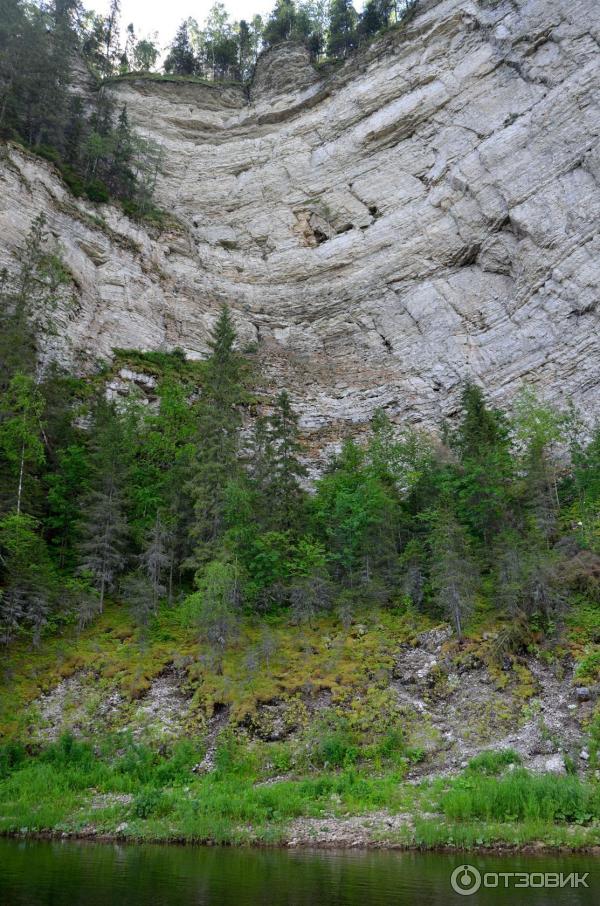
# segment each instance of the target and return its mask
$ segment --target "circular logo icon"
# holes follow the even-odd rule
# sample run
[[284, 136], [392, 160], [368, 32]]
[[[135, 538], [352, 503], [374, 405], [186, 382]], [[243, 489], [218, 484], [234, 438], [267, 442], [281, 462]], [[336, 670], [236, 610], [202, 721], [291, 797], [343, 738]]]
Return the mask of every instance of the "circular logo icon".
[[478, 891], [481, 885], [481, 875], [476, 867], [469, 865], [459, 865], [453, 872], [451, 876], [451, 885], [454, 891], [461, 895], [471, 895]]

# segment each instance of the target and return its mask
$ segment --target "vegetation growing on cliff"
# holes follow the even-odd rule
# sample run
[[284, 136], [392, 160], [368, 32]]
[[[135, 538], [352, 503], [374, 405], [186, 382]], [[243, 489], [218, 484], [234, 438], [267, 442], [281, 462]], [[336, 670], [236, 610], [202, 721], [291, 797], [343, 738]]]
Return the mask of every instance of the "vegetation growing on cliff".
[[57, 166], [72, 192], [77, 196], [85, 195], [94, 202], [107, 202], [111, 197], [122, 200], [130, 214], [142, 214], [149, 209], [161, 157], [160, 150], [130, 127], [126, 107], [118, 110], [108, 94], [101, 90], [85, 92], [89, 85], [76, 84], [78, 80], [93, 82], [93, 70], [99, 77], [112, 72], [120, 53], [117, 17], [118, 3], [113, 5], [107, 18], [86, 13], [78, 0], [31, 2], [24, 0], [4, 0], [0, 14], [0, 138], [17, 140]]
[[[0, 461], [3, 477], [0, 505], [0, 628], [3, 646], [0, 709], [1, 832], [44, 830], [117, 834], [135, 838], [238, 841], [286, 839], [292, 822], [386, 809], [393, 826], [378, 830], [387, 840], [422, 845], [534, 840], [581, 846], [597, 841], [598, 803], [595, 785], [571, 777], [548, 783], [520, 770], [515, 753], [479, 755], [462, 778], [412, 785], [401, 783], [408, 771], [444, 744], [440, 727], [396, 694], [406, 681], [402, 664], [432, 631], [445, 669], [429, 663], [422, 693], [438, 722], [448, 697], [464, 684], [463, 670], [481, 672], [462, 702], [473, 752], [537, 717], [532, 655], [554, 662], [558, 672], [576, 657], [576, 680], [592, 684], [598, 680], [598, 585], [600, 497], [599, 433], [584, 431], [575, 412], [559, 412], [523, 391], [510, 415], [491, 406], [476, 383], [464, 382], [457, 416], [445, 423], [439, 439], [415, 430], [397, 430], [382, 411], [375, 414], [366, 439], [346, 437], [320, 477], [308, 488], [305, 451], [293, 402], [284, 389], [273, 398], [256, 398], [256, 363], [238, 350], [235, 326], [226, 307], [212, 329], [208, 359], [190, 363], [183, 353], [116, 352], [115, 364], [83, 380], [64, 373], [54, 364], [53, 343], [57, 317], [72, 296], [72, 279], [39, 218], [12, 272], [2, 275], [0, 306]], [[106, 399], [107, 379], [124, 366], [151, 377], [151, 399], [131, 393], [117, 403]], [[596, 768], [600, 731], [591, 706], [587, 711], [588, 762]], [[572, 740], [563, 751], [565, 768], [575, 774], [580, 758]], [[65, 724], [90, 741], [54, 740], [55, 729]], [[440, 618], [453, 623], [456, 642], [435, 627]], [[397, 817], [406, 813], [434, 812], [436, 820]], [[161, 726], [150, 719], [155, 694]], [[550, 738], [541, 716], [537, 733]]]
[[356, 12], [351, 0], [276, 0], [270, 15], [264, 21], [260, 15], [238, 21], [232, 21], [224, 3], [218, 2], [213, 5], [202, 27], [192, 18], [185, 19], [180, 26], [164, 61], [165, 72], [185, 76], [197, 76], [205, 79], [247, 81], [251, 76], [260, 51], [286, 41], [297, 41], [305, 43], [313, 61], [337, 60], [343, 58], [384, 30], [402, 24], [415, 10], [417, 0], [368, 0], [361, 13]]
[[586, 441], [576, 414], [555, 411], [524, 391], [511, 416], [490, 406], [475, 383], [465, 382], [458, 416], [444, 426], [441, 443], [418, 431], [396, 432], [384, 412], [376, 412], [366, 444], [348, 437], [309, 492], [297, 417], [286, 391], [263, 403], [263, 416], [251, 420], [251, 364], [236, 348], [236, 331], [225, 307], [212, 332], [211, 354], [199, 373], [179, 354], [148, 359], [158, 377], [156, 405], [146, 406], [133, 397], [120, 407], [106, 401], [102, 379], [83, 383], [57, 371], [48, 355], [54, 309], [70, 280], [59, 259], [47, 253], [43, 221], [33, 227], [16, 276], [5, 275], [2, 288], [3, 356], [0, 444], [4, 477], [0, 542], [2, 546], [0, 620], [4, 642], [71, 620], [85, 626], [113, 595], [129, 605], [140, 623], [147, 626], [163, 599], [180, 608], [200, 634], [212, 639], [217, 659], [245, 613], [285, 612], [297, 624], [328, 611], [349, 622], [374, 606], [409, 608], [450, 620], [460, 638], [472, 614], [483, 606], [511, 620], [502, 643], [508, 651], [526, 645], [536, 631], [553, 634], [563, 625], [572, 600], [598, 601], [600, 470], [598, 430]]
[[[161, 149], [131, 128], [126, 105], [119, 109], [102, 83], [109, 78], [155, 67], [161, 52], [157, 44], [149, 38], [137, 39], [133, 24], [128, 25], [124, 45], [121, 35], [119, 1], [112, 0], [106, 16], [86, 11], [79, 0], [4, 0], [0, 16], [0, 139], [18, 141], [56, 166], [72, 193], [98, 203], [118, 199], [129, 216], [160, 220], [151, 203], [157, 178], [164, 161]], [[294, 0], [278, 0], [266, 23], [257, 15], [249, 21], [232, 22], [222, 2], [212, 6], [202, 30], [192, 18], [182, 23], [164, 61], [164, 71], [172, 78], [248, 81], [261, 50], [288, 39], [306, 41], [314, 60], [345, 57], [352, 49], [390, 25], [398, 24], [414, 7], [412, 0], [395, 3], [371, 0], [360, 17], [346, 0], [333, 0], [330, 5], [312, 0], [295, 5]]]

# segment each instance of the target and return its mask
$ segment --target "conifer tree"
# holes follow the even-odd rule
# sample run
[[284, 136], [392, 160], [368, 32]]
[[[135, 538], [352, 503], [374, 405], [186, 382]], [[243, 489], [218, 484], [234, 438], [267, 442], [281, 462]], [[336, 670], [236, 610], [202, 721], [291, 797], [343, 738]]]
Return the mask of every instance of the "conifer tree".
[[241, 360], [234, 348], [236, 334], [228, 308], [224, 306], [209, 339], [210, 356], [207, 361], [205, 382], [198, 410], [197, 449], [189, 486], [194, 508], [194, 522], [191, 532], [194, 548], [191, 565], [198, 567], [212, 557], [225, 529], [225, 519], [227, 486], [239, 474], [238, 454], [241, 419], [239, 405], [242, 396], [241, 375]]
[[357, 16], [351, 0], [331, 0], [329, 11], [329, 29], [327, 47], [327, 54], [331, 57], [345, 57], [356, 45], [357, 40], [356, 33]]
[[91, 490], [83, 505], [82, 541], [79, 545], [80, 559], [80, 572], [90, 576], [99, 593], [99, 609], [102, 613], [106, 594], [114, 589], [126, 563], [126, 552], [128, 529], [124, 514], [123, 485], [126, 472], [126, 454], [122, 429], [114, 409], [107, 403], [101, 402], [97, 405], [91, 459], [92, 469]]
[[514, 471], [514, 458], [511, 454], [509, 426], [506, 418], [502, 412], [488, 406], [481, 388], [472, 382], [466, 381], [461, 397], [461, 418], [458, 427], [448, 434], [450, 446], [459, 455], [460, 471], [446, 470], [446, 476], [450, 482], [446, 492], [453, 494], [458, 503], [457, 514], [461, 520], [471, 528], [474, 537], [487, 544], [505, 525], [510, 502], [509, 490]]
[[268, 421], [268, 445], [267, 462], [270, 466], [270, 477], [267, 493], [271, 507], [273, 528], [277, 530], [289, 531], [297, 528], [303, 496], [300, 482], [307, 474], [306, 468], [300, 461], [301, 446], [299, 442], [298, 427], [298, 417], [292, 407], [288, 393], [284, 390], [278, 395], [273, 413]]
[[179, 27], [164, 64], [165, 72], [180, 75], [192, 75], [196, 70], [196, 61], [190, 40], [188, 20], [185, 20]]
[[471, 554], [468, 536], [456, 518], [449, 505], [444, 505], [432, 514], [431, 555], [431, 580], [436, 602], [454, 626], [458, 637], [462, 638], [464, 628], [474, 606], [478, 575], [475, 561]]
[[0, 636], [5, 644], [12, 640], [24, 626], [32, 631], [34, 644], [38, 643], [47, 621], [55, 588], [55, 579], [45, 543], [39, 532], [39, 522], [31, 516], [13, 513], [0, 520], [0, 562], [2, 569], [4, 586], [0, 595]]
[[172, 564], [172, 534], [162, 520], [159, 512], [157, 511], [155, 520], [148, 535], [140, 558], [142, 567], [150, 586], [150, 598], [152, 610], [156, 611], [159, 599], [164, 595], [167, 590], [165, 583], [165, 578], [167, 571]]

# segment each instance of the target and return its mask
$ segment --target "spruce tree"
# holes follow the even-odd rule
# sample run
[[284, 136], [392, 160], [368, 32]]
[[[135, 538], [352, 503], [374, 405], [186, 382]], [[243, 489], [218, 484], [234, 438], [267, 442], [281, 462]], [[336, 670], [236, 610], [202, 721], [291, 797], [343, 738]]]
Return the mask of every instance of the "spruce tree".
[[80, 560], [79, 571], [90, 576], [99, 594], [99, 611], [103, 609], [106, 594], [114, 589], [126, 563], [128, 528], [124, 514], [123, 487], [126, 474], [126, 453], [122, 428], [117, 415], [109, 403], [99, 402], [94, 423], [93, 448], [91, 456], [92, 473], [91, 490], [83, 504], [82, 540], [79, 545]]
[[162, 520], [158, 510], [154, 522], [148, 535], [140, 558], [142, 567], [150, 587], [150, 598], [152, 610], [156, 611], [159, 599], [164, 595], [167, 590], [165, 583], [165, 577], [172, 564], [172, 546], [173, 538], [172, 533]]
[[444, 504], [431, 516], [432, 532], [430, 539], [431, 549], [431, 582], [437, 604], [454, 626], [458, 637], [462, 637], [467, 620], [474, 607], [478, 578], [478, 570], [470, 549], [468, 536], [448, 504]]
[[446, 469], [444, 483], [446, 492], [453, 494], [457, 502], [457, 514], [462, 522], [470, 528], [474, 537], [489, 547], [494, 536], [506, 526], [510, 510], [510, 488], [514, 473], [515, 463], [511, 449], [510, 426], [503, 413], [487, 405], [483, 391], [474, 383], [466, 381], [461, 397], [461, 418], [456, 430], [446, 432], [449, 444], [459, 457], [460, 469]]
[[196, 61], [190, 40], [188, 20], [185, 20], [179, 27], [164, 64], [165, 72], [177, 75], [191, 75], [195, 73], [196, 69]]
[[21, 629], [26, 627], [31, 630], [34, 644], [38, 643], [48, 618], [55, 590], [55, 578], [45, 543], [41, 536], [39, 521], [30, 516], [21, 514], [11, 514], [0, 520], [0, 559], [3, 587], [0, 597], [0, 637], [5, 644], [15, 637]]
[[297, 529], [303, 498], [303, 494], [300, 481], [307, 476], [307, 469], [301, 462], [299, 457], [302, 450], [299, 440], [298, 429], [298, 417], [292, 407], [288, 393], [284, 389], [277, 398], [274, 411], [268, 422], [268, 446], [267, 461], [270, 466], [270, 478], [267, 491], [272, 513], [272, 527], [277, 530], [288, 531]]
[[234, 480], [239, 471], [238, 456], [241, 417], [239, 406], [242, 397], [241, 374], [241, 360], [234, 348], [236, 334], [228, 308], [224, 306], [209, 341], [210, 355], [207, 361], [204, 387], [198, 407], [197, 449], [189, 487], [194, 509], [194, 523], [190, 532], [194, 548], [190, 564], [197, 568], [213, 556], [225, 529], [225, 516], [228, 484]]
[[327, 47], [327, 54], [331, 57], [346, 57], [350, 50], [356, 46], [357, 40], [356, 32], [357, 16], [351, 0], [331, 0], [329, 11], [329, 29]]

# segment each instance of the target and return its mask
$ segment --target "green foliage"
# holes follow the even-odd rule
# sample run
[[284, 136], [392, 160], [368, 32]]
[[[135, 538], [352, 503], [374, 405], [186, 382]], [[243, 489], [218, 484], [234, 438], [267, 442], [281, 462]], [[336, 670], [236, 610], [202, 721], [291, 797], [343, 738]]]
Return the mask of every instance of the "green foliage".
[[218, 561], [212, 561], [206, 565], [197, 576], [196, 582], [198, 590], [187, 597], [182, 606], [181, 613], [184, 625], [197, 627], [201, 637], [217, 648], [223, 648], [235, 635], [239, 621], [240, 585], [238, 570], [235, 564]]
[[484, 751], [470, 760], [468, 767], [468, 771], [478, 774], [489, 775], [497, 775], [501, 773], [510, 765], [521, 765], [521, 758], [517, 753], [510, 749], [504, 749], [497, 751]]
[[[442, 444], [421, 433], [397, 428], [383, 412], [375, 413], [365, 442], [348, 438], [309, 491], [298, 417], [285, 390], [272, 399], [250, 396], [250, 383], [258, 379], [239, 347], [231, 313], [224, 306], [210, 336], [208, 358], [200, 363], [188, 361], [183, 351], [145, 353], [117, 349], [114, 363], [88, 379], [75, 380], [52, 366], [46, 338], [52, 333], [52, 312], [72, 283], [39, 218], [33, 225], [12, 277], [4, 276], [0, 288], [2, 322], [7, 328], [0, 386], [0, 463], [4, 479], [0, 500], [3, 540], [0, 580], [3, 635], [5, 642], [25, 631], [37, 639], [44, 628], [67, 619], [83, 629], [113, 594], [129, 606], [146, 644], [162, 606], [178, 608], [180, 626], [194, 626], [199, 636], [210, 640], [218, 660], [235, 636], [242, 612], [286, 612], [293, 623], [311, 627], [325, 612], [337, 612], [346, 630], [370, 609], [383, 606], [450, 619], [460, 637], [468, 634], [471, 614], [489, 613], [507, 620], [496, 647], [512, 652], [559, 633], [570, 602], [587, 612], [600, 595], [600, 561], [594, 548], [599, 486], [598, 431], [587, 439], [573, 431], [577, 419], [553, 410], [525, 392], [519, 399], [514, 419], [489, 405], [481, 388], [465, 383], [458, 417], [444, 427]], [[155, 380], [134, 379], [139, 387], [117, 405], [105, 401], [105, 382], [126, 366]], [[586, 616], [577, 639], [580, 676], [595, 676], [597, 636]], [[121, 150], [133, 142], [124, 110], [118, 120]], [[569, 440], [572, 460], [559, 465], [558, 449]], [[23, 352], [22, 366], [10, 357], [12, 348]]]
[[311, 753], [312, 760], [317, 766], [335, 768], [347, 767], [357, 762], [359, 751], [350, 734], [342, 729], [336, 731], [325, 732], [316, 742]]
[[21, 744], [11, 741], [0, 744], [0, 781], [5, 779], [25, 762], [26, 756], [26, 749]]
[[211, 352], [207, 365], [203, 390], [197, 409], [198, 425], [197, 441], [189, 489], [193, 503], [195, 519], [190, 532], [195, 549], [189, 564], [200, 567], [210, 559], [225, 528], [226, 495], [228, 486], [238, 475], [238, 455], [241, 420], [239, 408], [243, 396], [241, 358], [234, 348], [236, 336], [229, 310], [224, 306], [209, 340]]
[[325, 544], [338, 575], [350, 582], [361, 576], [368, 581], [378, 562], [386, 567], [389, 556], [393, 550], [395, 525], [397, 516], [393, 491], [377, 475], [366, 461], [364, 452], [352, 441], [347, 441], [331, 469], [320, 481], [312, 504], [313, 516], [318, 534]]
[[16, 136], [36, 154], [55, 165], [74, 194], [102, 204], [115, 197], [135, 202], [143, 208], [148, 206], [161, 162], [160, 149], [130, 129], [124, 107], [118, 115], [108, 93], [98, 91], [86, 102], [71, 89], [74, 76], [73, 60], [78, 57], [103, 76], [109, 75], [128, 58], [149, 62], [158, 52], [148, 40], [137, 47], [133, 31], [128, 32], [128, 47], [123, 55], [119, 47], [118, 2], [114, 0], [106, 18], [90, 13], [76, 15], [74, 0], [53, 4], [22, 3], [17, 0], [5, 0], [2, 21], [7, 13], [10, 26], [0, 31], [0, 134]]
[[44, 409], [44, 401], [33, 378], [18, 372], [11, 380], [3, 401], [4, 418], [0, 425], [0, 453], [4, 458], [12, 478], [14, 491], [13, 498], [17, 514], [21, 512], [23, 493], [23, 487], [29, 468], [41, 465], [44, 460], [44, 446], [41, 438], [42, 430], [42, 416]]
[[533, 775], [521, 769], [500, 778], [489, 778], [484, 776], [468, 777], [454, 785], [452, 789], [442, 797], [441, 804], [444, 815], [455, 821], [469, 821], [473, 819], [507, 821], [539, 820], [557, 822], [571, 822], [584, 824], [600, 818], [600, 793], [596, 785], [589, 784], [571, 776]]

